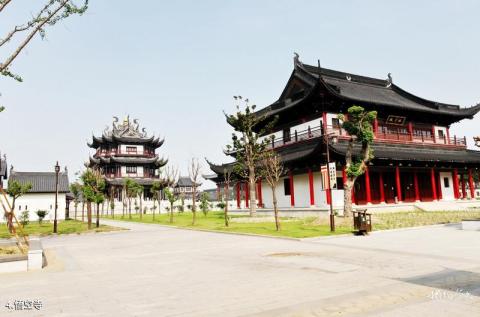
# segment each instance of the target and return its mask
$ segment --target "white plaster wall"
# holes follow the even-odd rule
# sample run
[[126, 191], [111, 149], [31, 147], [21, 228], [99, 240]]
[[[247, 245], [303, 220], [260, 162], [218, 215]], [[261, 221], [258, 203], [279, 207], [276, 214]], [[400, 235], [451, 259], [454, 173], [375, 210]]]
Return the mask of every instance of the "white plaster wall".
[[[38, 210], [45, 210], [49, 212], [44, 219], [46, 221], [54, 219], [55, 197], [54, 193], [28, 193], [21, 197], [16, 200], [15, 213], [18, 219], [23, 211], [27, 209], [29, 212], [29, 221], [38, 221], [38, 217], [35, 212]], [[59, 193], [58, 198], [58, 202], [57, 219], [61, 220], [65, 218], [66, 197], [65, 193]], [[2, 221], [5, 221], [2, 216]]]
[[314, 178], [314, 182], [315, 202], [315, 206], [319, 207], [323, 207], [326, 206], [326, 195], [324, 189], [323, 191], [323, 186], [320, 172], [314, 172], [313, 174]]
[[[284, 182], [282, 177], [278, 183], [276, 187], [276, 192], [278, 207], [281, 208], [291, 208], [291, 206], [290, 195], [285, 195], [284, 192]], [[262, 182], [262, 197], [265, 208], [273, 208], [273, 203], [272, 192], [270, 187], [266, 182]]]
[[[454, 200], [453, 181], [453, 179], [452, 172], [440, 172], [440, 180], [442, 195], [442, 200], [446, 200], [446, 201], [450, 200]], [[446, 188], [444, 182], [444, 178], [448, 178], [449, 186], [450, 187]]]
[[308, 174], [303, 174], [299, 175], [295, 175], [293, 176], [294, 182], [294, 191], [295, 203], [295, 207], [309, 207], [310, 205], [310, 196], [309, 183]]
[[[437, 142], [443, 142], [443, 139], [439, 140], [439, 131], [443, 131], [443, 135], [446, 137], [448, 136], [447, 133], [447, 129], [446, 127], [438, 126], [434, 126], [435, 136]], [[448, 140], [447, 141], [448, 143]]]

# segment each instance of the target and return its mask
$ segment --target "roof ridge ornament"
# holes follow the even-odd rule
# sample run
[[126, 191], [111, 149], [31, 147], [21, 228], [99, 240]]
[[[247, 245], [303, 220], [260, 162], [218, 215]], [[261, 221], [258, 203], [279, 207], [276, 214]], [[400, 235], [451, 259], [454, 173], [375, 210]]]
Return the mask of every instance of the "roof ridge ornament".
[[393, 85], [393, 80], [390, 72], [389, 74], [388, 72], [387, 77], [387, 83], [386, 87], [388, 88], [391, 87], [392, 83]]
[[474, 143], [475, 141], [475, 146], [480, 147], [480, 136], [475, 136], [477, 137], [473, 137]]
[[297, 66], [303, 66], [303, 64], [299, 59], [299, 54], [295, 52], [294, 53], [294, 67], [296, 70]]
[[351, 81], [352, 79], [351, 75], [347, 74], [346, 77], [347, 81]]

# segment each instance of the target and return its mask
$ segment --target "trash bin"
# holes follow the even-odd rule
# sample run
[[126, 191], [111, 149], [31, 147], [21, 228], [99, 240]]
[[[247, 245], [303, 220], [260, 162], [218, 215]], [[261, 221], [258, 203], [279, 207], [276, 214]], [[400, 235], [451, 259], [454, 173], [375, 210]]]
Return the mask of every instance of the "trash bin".
[[357, 210], [353, 212], [354, 228], [357, 232], [359, 234], [365, 235], [366, 234], [372, 230], [371, 221], [371, 214], [366, 212], [368, 210], [364, 209], [362, 210]]

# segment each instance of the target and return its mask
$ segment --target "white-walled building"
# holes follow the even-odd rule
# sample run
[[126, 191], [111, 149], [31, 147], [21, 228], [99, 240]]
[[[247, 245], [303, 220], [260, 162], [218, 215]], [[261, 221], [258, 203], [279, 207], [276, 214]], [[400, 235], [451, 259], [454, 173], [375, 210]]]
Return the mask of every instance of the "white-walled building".
[[[457, 137], [450, 133], [450, 126], [465, 119], [470, 119], [480, 111], [480, 104], [467, 108], [423, 99], [407, 92], [394, 84], [390, 75], [384, 80], [303, 64], [296, 56], [294, 60], [294, 69], [278, 100], [254, 113], [263, 120], [255, 127], [259, 132], [265, 122], [274, 122], [274, 127], [264, 137], [269, 140], [269, 147], [279, 155], [285, 167], [285, 173], [275, 189], [279, 207], [283, 209], [298, 209], [311, 208], [325, 210], [331, 205], [338, 208], [343, 207], [344, 187], [347, 178], [346, 161], [345, 157], [351, 138], [342, 126], [339, 114], [347, 114], [351, 106], [362, 106], [365, 110], [378, 112], [372, 130], [373, 140], [373, 158], [369, 163], [364, 174], [357, 178], [352, 193], [353, 204], [365, 206], [389, 204], [393, 206], [424, 201], [451, 201], [476, 198], [474, 175], [480, 173], [480, 151], [467, 149], [466, 137]], [[236, 195], [237, 209], [249, 208], [249, 193], [248, 184], [234, 173], [232, 185]], [[260, 180], [255, 184], [256, 204], [261, 208], [272, 208], [272, 193], [265, 181]], [[209, 177], [222, 190], [224, 186], [223, 174], [226, 169], [233, 171], [233, 163], [217, 165], [210, 163], [210, 168], [215, 174]], [[332, 187], [328, 189], [327, 152], [330, 156], [330, 163], [336, 167], [336, 175], [332, 175]], [[360, 144], [355, 144], [353, 151], [354, 162], [360, 155]], [[333, 196], [330, 202], [329, 190]]]
[[[22, 185], [30, 183], [32, 187], [30, 191], [16, 200], [15, 205], [15, 213], [18, 218], [26, 209], [29, 213], [29, 221], [38, 221], [36, 211], [43, 210], [48, 212], [44, 220], [54, 220], [55, 204], [56, 182], [56, 177], [55, 172], [23, 172], [11, 170], [10, 173], [9, 182], [13, 181], [17, 181]], [[58, 200], [57, 219], [61, 220], [65, 219], [65, 214], [68, 209], [67, 194], [69, 191], [69, 182], [67, 170], [58, 174]]]

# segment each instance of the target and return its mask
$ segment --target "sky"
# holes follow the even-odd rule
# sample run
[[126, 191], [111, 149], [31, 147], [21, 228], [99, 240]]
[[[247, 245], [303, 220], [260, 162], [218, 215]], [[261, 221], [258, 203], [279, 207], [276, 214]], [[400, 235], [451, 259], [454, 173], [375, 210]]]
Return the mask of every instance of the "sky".
[[[138, 118], [148, 132], [165, 137], [165, 144], [157, 151], [186, 176], [189, 160], [194, 157], [201, 160], [204, 174], [210, 173], [204, 157], [216, 163], [230, 161], [221, 151], [230, 140], [231, 132], [222, 112], [234, 112], [233, 95], [246, 96], [260, 108], [269, 105], [279, 97], [293, 69], [293, 53], [297, 51], [302, 62], [316, 65], [319, 58], [323, 67], [385, 79], [390, 72], [395, 84], [412, 93], [427, 99], [468, 107], [480, 103], [480, 25], [478, 21], [480, 1], [350, 1], [264, 0], [180, 1], [126, 0], [106, 1], [91, 0], [89, 10], [82, 16], [74, 16], [48, 29], [46, 39], [35, 38], [14, 62], [10, 70], [23, 76], [23, 84], [0, 76], [0, 104], [7, 108], [0, 116], [0, 148], [16, 171], [52, 171], [57, 160], [62, 167], [67, 165], [72, 181], [93, 152], [86, 146], [93, 133], [99, 136], [114, 116]], [[13, 2], [0, 15], [0, 36], [32, 15], [42, 1], [26, 0]], [[479, 116], [452, 126], [450, 134], [467, 135], [469, 146], [473, 147], [473, 135], [479, 135]], [[17, 43], [13, 42], [9, 46], [0, 48], [0, 59], [4, 60]], [[204, 187], [214, 187], [213, 183], [205, 182]]]

